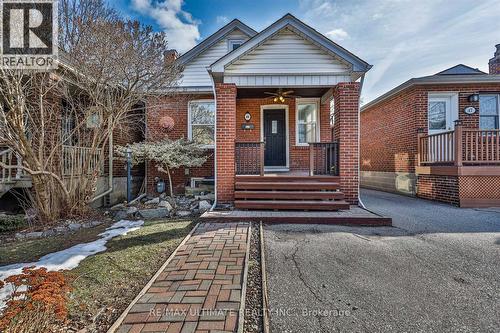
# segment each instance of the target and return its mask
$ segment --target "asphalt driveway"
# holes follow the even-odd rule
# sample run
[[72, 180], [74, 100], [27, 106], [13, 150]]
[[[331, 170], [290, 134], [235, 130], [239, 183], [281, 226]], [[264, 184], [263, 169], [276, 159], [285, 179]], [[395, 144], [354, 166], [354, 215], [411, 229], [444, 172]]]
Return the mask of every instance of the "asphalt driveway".
[[477, 210], [456, 208], [423, 200], [374, 191], [363, 191], [362, 198], [365, 205], [373, 211], [393, 217], [394, 227], [371, 228], [318, 225], [266, 225], [264, 231], [270, 308], [271, 332], [500, 332], [500, 209]]

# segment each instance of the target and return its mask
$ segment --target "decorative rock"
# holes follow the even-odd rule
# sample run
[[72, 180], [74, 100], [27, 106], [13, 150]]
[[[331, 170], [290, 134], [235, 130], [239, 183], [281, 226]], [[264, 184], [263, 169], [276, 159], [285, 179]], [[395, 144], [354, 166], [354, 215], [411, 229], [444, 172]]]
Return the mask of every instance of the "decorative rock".
[[68, 229], [71, 231], [75, 231], [78, 230], [82, 228], [82, 224], [78, 223], [71, 223], [68, 225]]
[[215, 199], [215, 195], [212, 193], [203, 195], [195, 196], [195, 199], [199, 200], [203, 200], [212, 201]]
[[191, 211], [187, 211], [181, 210], [176, 213], [178, 215], [176, 216], [182, 217], [186, 217], [191, 215]]
[[125, 208], [125, 205], [122, 203], [118, 203], [120, 204], [117, 204], [111, 207], [110, 209], [113, 211], [121, 210]]
[[16, 233], [15, 236], [15, 238], [20, 239], [24, 239], [26, 237], [24, 233]]
[[146, 219], [155, 219], [167, 217], [169, 212], [166, 208], [158, 208], [154, 209], [147, 209], [139, 210], [138, 214], [143, 218]]
[[212, 206], [208, 201], [204, 200], [202, 201], [200, 201], [198, 205], [198, 208], [200, 212], [205, 212], [209, 210]]
[[138, 210], [138, 208], [136, 207], [129, 207], [126, 211], [126, 213], [127, 215], [131, 215], [135, 214]]
[[126, 219], [128, 216], [126, 212], [127, 211], [121, 210], [120, 210], [115, 213], [114, 218], [115, 220], [119, 220]]
[[92, 227], [98, 226], [104, 223], [102, 222], [104, 221], [97, 220], [93, 220], [95, 221], [91, 221], [90, 223]]
[[162, 200], [158, 205], [159, 208], [166, 208], [169, 212], [173, 209], [171, 205], [168, 201], [164, 200]]
[[54, 229], [56, 233], [63, 234], [61, 233], [65, 233], [69, 230], [65, 227], [59, 226], [61, 227], [57, 227]]
[[43, 232], [30, 232], [25, 234], [25, 238], [39, 238], [43, 236]]
[[44, 237], [48, 237], [53, 236], [57, 233], [56, 232], [54, 229], [50, 229], [45, 231], [44, 231], [42, 236]]
[[150, 205], [159, 204], [160, 200], [160, 199], [161, 198], [158, 197], [154, 198], [144, 203], [147, 205]]

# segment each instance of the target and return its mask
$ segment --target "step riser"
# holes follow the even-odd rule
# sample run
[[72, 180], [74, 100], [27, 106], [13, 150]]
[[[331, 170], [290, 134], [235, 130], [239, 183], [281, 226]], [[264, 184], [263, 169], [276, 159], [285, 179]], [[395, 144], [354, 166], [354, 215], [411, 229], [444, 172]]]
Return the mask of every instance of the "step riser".
[[235, 190], [297, 190], [295, 191], [304, 190], [312, 190], [316, 191], [327, 190], [339, 190], [339, 183], [327, 183], [323, 182], [313, 183], [296, 183], [292, 182], [286, 183], [270, 183], [244, 182], [239, 182], [235, 184]]
[[275, 200], [279, 199], [292, 200], [343, 200], [345, 196], [340, 192], [309, 192], [283, 191], [279, 192], [261, 191], [235, 191], [235, 199], [268, 199]]
[[349, 204], [344, 202], [294, 202], [266, 201], [235, 201], [235, 207], [239, 209], [260, 209], [283, 210], [313, 210], [330, 211], [345, 210], [349, 209]]
[[335, 176], [314, 176], [310, 177], [306, 176], [236, 176], [235, 179], [236, 182], [339, 182], [341, 177]]

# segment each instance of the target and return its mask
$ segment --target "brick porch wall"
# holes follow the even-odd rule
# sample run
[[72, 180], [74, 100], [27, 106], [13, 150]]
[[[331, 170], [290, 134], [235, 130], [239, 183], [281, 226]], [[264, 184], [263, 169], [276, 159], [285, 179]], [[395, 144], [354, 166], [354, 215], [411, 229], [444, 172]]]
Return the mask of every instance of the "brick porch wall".
[[[174, 140], [188, 137], [188, 104], [190, 100], [209, 99], [213, 99], [212, 95], [202, 94], [179, 94], [172, 96], [162, 96], [149, 99], [146, 104], [147, 140], [159, 140], [167, 137]], [[214, 153], [212, 148], [206, 152], [211, 156], [203, 166], [189, 169], [189, 175], [183, 167], [172, 171], [173, 184], [175, 193], [184, 193], [185, 186], [192, 177], [214, 177]], [[156, 194], [156, 184], [154, 180], [157, 177], [164, 179], [168, 187], [168, 182], [166, 174], [158, 171], [153, 162], [147, 162], [147, 192], [151, 194]], [[175, 122], [174, 128], [168, 132], [158, 124], [162, 116], [169, 116], [173, 118]]]
[[[299, 170], [304, 171], [309, 169], [309, 146], [296, 146], [296, 101], [294, 98], [286, 99], [284, 104], [273, 103], [271, 99], [267, 98], [247, 98], [243, 99], [237, 99], [236, 104], [236, 142], [257, 142], [261, 140], [261, 106], [266, 105], [283, 105], [283, 109], [288, 105], [289, 113], [289, 120], [288, 124], [289, 132], [289, 148], [290, 170], [294, 171]], [[320, 106], [320, 141], [325, 142], [331, 141], [331, 130], [329, 121], [330, 113], [330, 107], [329, 103], [325, 103]], [[246, 123], [244, 116], [248, 111], [251, 115], [251, 121], [249, 122], [255, 126], [253, 130], [246, 130], [242, 129], [242, 125]]]
[[335, 112], [334, 110], [335, 121], [333, 129], [333, 140], [339, 140], [340, 161], [339, 166], [340, 180], [342, 192], [346, 195], [346, 200], [352, 204], [357, 204], [359, 199], [359, 161], [358, 132], [359, 126], [358, 121], [360, 84], [355, 82], [353, 83], [340, 83], [335, 86], [334, 91]]
[[216, 154], [216, 161], [217, 173], [216, 177], [217, 197], [218, 203], [229, 203], [234, 201], [234, 188], [235, 166], [234, 161], [236, 133], [236, 98], [237, 90], [235, 84], [230, 84], [216, 83], [216, 90], [217, 107], [216, 116], [216, 143], [217, 147]]

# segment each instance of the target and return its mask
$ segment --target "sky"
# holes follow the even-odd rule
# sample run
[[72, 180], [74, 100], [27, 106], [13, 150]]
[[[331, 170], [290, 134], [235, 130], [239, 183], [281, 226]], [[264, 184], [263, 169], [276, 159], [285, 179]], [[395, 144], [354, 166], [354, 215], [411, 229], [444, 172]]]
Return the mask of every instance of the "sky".
[[493, 56], [495, 45], [500, 43], [500, 0], [285, 0], [106, 0], [125, 16], [152, 25], [155, 29], [166, 31], [170, 46], [181, 53], [185, 52], [234, 18], [237, 18], [259, 32], [287, 13], [292, 14], [372, 65], [372, 69], [367, 73], [363, 90], [363, 101], [366, 103], [410, 78], [431, 75], [460, 63], [488, 72], [488, 59]]

